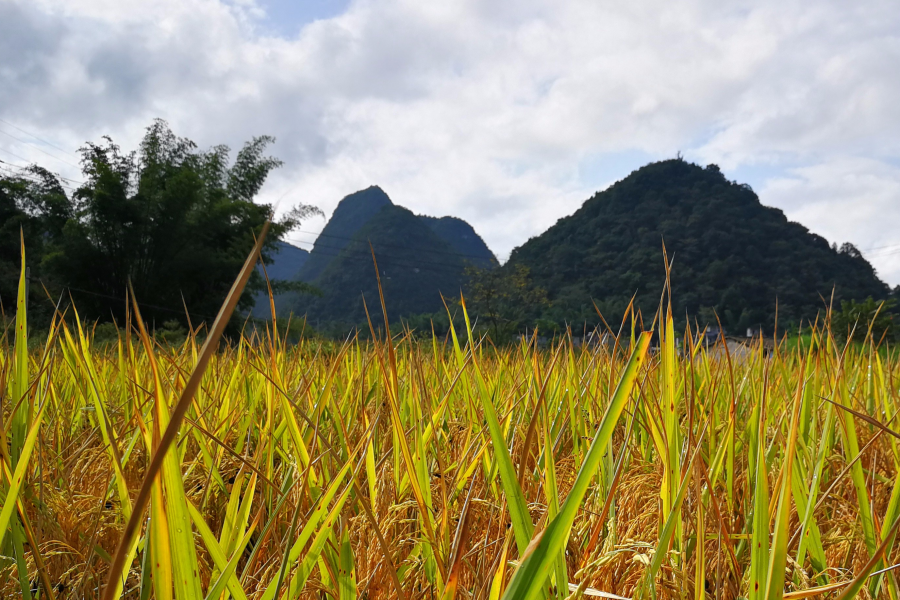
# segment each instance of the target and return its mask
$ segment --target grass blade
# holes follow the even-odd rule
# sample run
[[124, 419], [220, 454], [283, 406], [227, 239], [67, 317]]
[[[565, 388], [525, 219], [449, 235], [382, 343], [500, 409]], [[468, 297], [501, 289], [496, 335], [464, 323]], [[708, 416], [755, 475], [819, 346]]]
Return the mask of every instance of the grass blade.
[[504, 600], [530, 600], [540, 597], [544, 583], [556, 558], [566, 542], [579, 507], [611, 438], [620, 416], [630, 398], [633, 387], [649, 346], [650, 333], [644, 332], [638, 339], [632, 354], [623, 372], [618, 385], [574, 483], [557, 517], [550, 521], [546, 529], [536, 535], [529, 545], [504, 595]]
[[270, 225], [267, 221], [258, 239], [218, 314], [202, 347], [197, 363], [174, 408], [164, 434], [162, 436], [145, 474], [133, 507], [133, 511], [124, 530], [110, 568], [110, 574], [101, 596], [102, 600], [114, 600], [117, 585], [113, 583], [126, 568], [125, 560], [134, 538], [142, 515], [150, 500], [151, 489], [157, 473], [163, 468], [163, 463], [170, 447], [175, 440], [182, 421], [194, 395], [199, 387], [204, 373], [255, 265]]

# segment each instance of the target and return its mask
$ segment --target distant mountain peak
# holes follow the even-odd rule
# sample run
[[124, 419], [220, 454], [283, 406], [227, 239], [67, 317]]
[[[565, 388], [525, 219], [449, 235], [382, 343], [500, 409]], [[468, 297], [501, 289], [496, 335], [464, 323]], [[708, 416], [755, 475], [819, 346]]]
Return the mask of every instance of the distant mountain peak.
[[341, 200], [335, 210], [335, 214], [339, 211], [356, 210], [367, 207], [372, 208], [376, 207], [380, 208], [385, 205], [389, 205], [393, 204], [388, 195], [377, 184], [348, 195]]
[[321, 298], [300, 298], [294, 312], [305, 314], [312, 319], [351, 325], [366, 323], [364, 296], [370, 309], [377, 306], [380, 295], [371, 252], [375, 254], [388, 315], [392, 321], [400, 316], [435, 312], [443, 306], [441, 295], [457, 295], [461, 286], [466, 262], [425, 220], [402, 206], [383, 206], [329, 262], [313, 283], [325, 293]]
[[307, 261], [300, 272], [300, 280], [310, 281], [319, 276], [328, 264], [348, 243], [355, 234], [376, 214], [385, 206], [393, 206], [391, 199], [379, 186], [374, 185], [342, 198], [331, 217], [317, 239]]

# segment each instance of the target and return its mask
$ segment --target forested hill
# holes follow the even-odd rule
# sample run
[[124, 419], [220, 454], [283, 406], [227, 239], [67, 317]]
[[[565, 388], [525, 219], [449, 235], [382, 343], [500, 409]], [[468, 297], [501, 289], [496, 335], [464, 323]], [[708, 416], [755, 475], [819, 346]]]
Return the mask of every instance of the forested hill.
[[317, 239], [308, 259], [304, 263], [298, 277], [305, 281], [311, 281], [318, 277], [329, 263], [347, 244], [355, 233], [384, 206], [393, 204], [386, 193], [377, 186], [373, 186], [349, 195], [342, 199]]
[[380, 319], [381, 309], [375, 270], [370, 249], [374, 249], [389, 316], [394, 321], [397, 317], [437, 311], [442, 307], [441, 295], [458, 296], [463, 282], [465, 260], [454, 252], [452, 247], [433, 232], [424, 221], [405, 208], [391, 205], [383, 207], [345, 246], [312, 283], [324, 292], [322, 297], [301, 296], [293, 309], [296, 314], [305, 314], [316, 323], [324, 322], [349, 326], [366, 324], [366, 315], [363, 298], [373, 316]]
[[280, 241], [275, 244], [275, 249], [271, 256], [271, 263], [266, 266], [266, 273], [269, 279], [273, 281], [282, 280], [291, 280], [296, 278], [300, 269], [306, 262], [309, 258], [310, 254], [307, 250], [295, 246], [286, 242]]
[[677, 159], [649, 164], [586, 201], [580, 209], [513, 251], [507, 269], [518, 264], [529, 267], [533, 284], [547, 290], [551, 303], [549, 318], [596, 322], [595, 301], [606, 317], [620, 317], [633, 293], [646, 318], [652, 319], [665, 278], [662, 244], [673, 261], [672, 277], [675, 317], [694, 316], [709, 321], [715, 309], [727, 330], [738, 331], [757, 325], [773, 327], [777, 301], [779, 322], [785, 325], [814, 317], [834, 291], [835, 299], [885, 298], [890, 291], [855, 247], [847, 243], [838, 248], [799, 224], [789, 221], [780, 210], [762, 205], [751, 187], [727, 180], [716, 165], [703, 167]]
[[388, 311], [391, 318], [438, 311], [443, 307], [441, 295], [458, 296], [466, 267], [493, 268], [498, 262], [482, 239], [468, 223], [455, 217], [438, 218], [416, 215], [405, 208], [393, 204], [385, 192], [376, 185], [348, 196], [340, 202], [303, 265], [295, 270], [296, 279], [312, 284], [324, 293], [321, 297], [288, 293], [276, 297], [276, 311], [308, 316], [315, 323], [354, 326], [367, 322], [362, 297], [366, 298], [369, 308], [380, 315], [380, 304], [370, 246], [374, 249], [382, 280]]
[[480, 268], [490, 268], [496, 265], [496, 259], [493, 253], [469, 223], [456, 217], [448, 216], [439, 218], [426, 216], [419, 216], [423, 221], [441, 238], [451, 246], [452, 250], [464, 257], [474, 265]]

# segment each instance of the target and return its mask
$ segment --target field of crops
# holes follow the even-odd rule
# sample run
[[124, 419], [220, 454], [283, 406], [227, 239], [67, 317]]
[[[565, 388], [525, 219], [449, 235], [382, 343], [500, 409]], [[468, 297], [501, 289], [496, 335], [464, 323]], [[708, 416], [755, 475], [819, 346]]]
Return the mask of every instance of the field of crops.
[[743, 598], [766, 600], [815, 596], [897, 598], [894, 543], [900, 505], [898, 434], [894, 433], [900, 363], [876, 342], [841, 347], [819, 326], [806, 346], [765, 352], [761, 344], [736, 355], [700, 344], [697, 332], [678, 332], [684, 341], [677, 353], [672, 319], [663, 309], [658, 348], [627, 321], [615, 345], [577, 347], [565, 337], [543, 349], [528, 341], [500, 349], [472, 337], [464, 312], [455, 316], [460, 336], [424, 341], [405, 335], [382, 341], [304, 342], [294, 346], [264, 334], [217, 346], [216, 324], [202, 348], [194, 337], [177, 347], [155, 344], [135, 316], [117, 343], [99, 345], [71, 314], [53, 325], [44, 344], [28, 351], [22, 308], [15, 329], [6, 333], [2, 357], [2, 481], [0, 485], [0, 595], [4, 598], [448, 598]]

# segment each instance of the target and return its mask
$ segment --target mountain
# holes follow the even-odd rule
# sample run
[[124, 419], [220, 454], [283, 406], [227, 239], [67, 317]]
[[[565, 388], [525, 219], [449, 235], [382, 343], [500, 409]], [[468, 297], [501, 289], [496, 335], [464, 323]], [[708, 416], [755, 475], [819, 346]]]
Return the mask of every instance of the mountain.
[[453, 250], [468, 260], [475, 266], [481, 268], [489, 268], [496, 265], [496, 258], [479, 235], [469, 223], [459, 218], [448, 216], [440, 218], [425, 216], [419, 216], [435, 233], [450, 245]]
[[621, 317], [633, 293], [646, 321], [652, 320], [665, 280], [662, 246], [672, 261], [673, 315], [682, 319], [686, 314], [705, 323], [714, 322], [713, 310], [719, 315], [726, 329], [735, 332], [759, 325], [772, 330], [777, 302], [779, 324], [786, 326], [817, 316], [834, 290], [835, 299], [885, 298], [890, 292], [861, 254], [849, 243], [839, 249], [798, 223], [790, 222], [780, 210], [762, 205], [751, 187], [727, 180], [715, 164], [705, 168], [677, 159], [649, 164], [586, 201], [580, 209], [513, 251], [505, 270], [521, 264], [529, 268], [533, 285], [545, 288], [552, 304], [546, 317], [559, 320], [596, 322], [595, 301], [606, 319]]
[[389, 317], [392, 321], [401, 316], [434, 312], [442, 308], [441, 295], [458, 295], [467, 261], [455, 253], [451, 245], [436, 234], [425, 221], [403, 207], [391, 205], [382, 207], [344, 246], [312, 283], [323, 291], [323, 297], [303, 297], [294, 308], [295, 313], [306, 313], [310, 319], [346, 325], [357, 325], [366, 323], [364, 297], [373, 320], [382, 318], [376, 275], [370, 247], [374, 250]]
[[[266, 273], [270, 281], [290, 281], [296, 279], [300, 270], [308, 260], [310, 255], [309, 251], [282, 241], [278, 241], [276, 246], [276, 250], [270, 254], [271, 261], [266, 266]], [[269, 318], [271, 314], [267, 293], [258, 293], [255, 298], [255, 303], [251, 314], [258, 318]], [[276, 309], [283, 303], [287, 293], [275, 295]]]
[[356, 233], [383, 207], [393, 204], [386, 193], [378, 186], [373, 186], [349, 195], [342, 199], [316, 241], [307, 262], [299, 273], [299, 278], [304, 281], [311, 282], [319, 276], [333, 258], [348, 244], [352, 237]]
[[315, 322], [349, 326], [365, 324], [364, 296], [374, 317], [380, 318], [381, 310], [376, 277], [370, 246], [375, 252], [390, 319], [441, 310], [443, 306], [441, 295], [458, 296], [467, 266], [491, 268], [497, 264], [496, 258], [481, 238], [467, 222], [458, 218], [421, 216], [393, 203], [384, 191], [376, 185], [347, 196], [341, 201], [315, 243], [308, 259], [296, 273], [295, 278], [313, 285], [322, 291], [323, 297], [288, 293], [277, 299], [276, 310], [280, 313], [290, 309], [294, 314], [305, 314]]
[[294, 279], [310, 257], [309, 251], [292, 245], [283, 241], [279, 241], [275, 252], [271, 254], [271, 263], [266, 265], [266, 272], [270, 280], [290, 280]]

